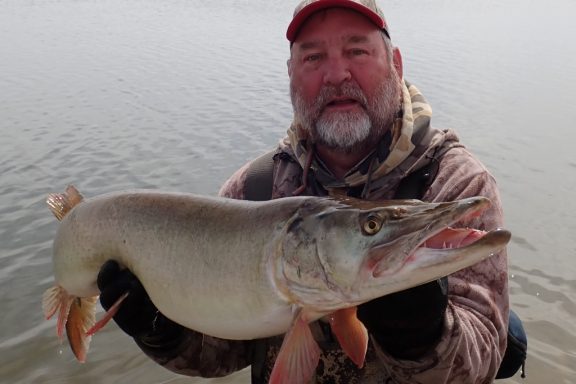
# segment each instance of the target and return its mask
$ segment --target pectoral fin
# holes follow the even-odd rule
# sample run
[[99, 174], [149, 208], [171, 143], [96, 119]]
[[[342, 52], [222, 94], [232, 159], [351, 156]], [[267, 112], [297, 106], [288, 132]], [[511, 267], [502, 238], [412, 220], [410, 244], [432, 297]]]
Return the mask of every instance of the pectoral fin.
[[364, 324], [357, 319], [357, 307], [352, 307], [336, 311], [330, 317], [330, 323], [332, 331], [336, 337], [344, 351], [356, 365], [361, 369], [364, 364], [369, 337]]
[[320, 348], [314, 339], [303, 310], [296, 317], [291, 328], [285, 336], [284, 340], [272, 371], [269, 382], [271, 384], [282, 384], [309, 383], [314, 373], [319, 360], [320, 352]]

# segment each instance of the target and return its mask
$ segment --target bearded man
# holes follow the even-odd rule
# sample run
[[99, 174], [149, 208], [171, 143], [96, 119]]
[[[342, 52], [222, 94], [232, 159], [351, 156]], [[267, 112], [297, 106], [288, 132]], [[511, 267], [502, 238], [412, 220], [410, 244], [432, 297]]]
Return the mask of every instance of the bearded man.
[[[491, 199], [492, 207], [480, 215], [457, 225], [489, 231], [503, 225], [499, 193], [493, 175], [460, 143], [454, 131], [431, 128], [431, 108], [415, 86], [404, 80], [401, 53], [392, 43], [384, 16], [373, 0], [305, 0], [297, 6], [287, 32], [290, 49], [288, 68], [294, 117], [287, 135], [271, 153], [242, 167], [222, 187], [220, 195], [238, 199], [272, 199], [297, 195], [342, 195], [371, 200], [402, 198], [419, 198], [426, 201], [441, 202], [482, 195]], [[371, 301], [358, 307], [358, 317], [367, 328], [370, 338], [365, 365], [359, 369], [344, 353], [325, 322], [321, 320], [311, 324], [313, 334], [322, 349], [321, 362], [316, 369], [314, 383], [487, 383], [496, 377], [507, 346], [508, 289], [506, 252], [502, 252], [487, 260], [437, 281]], [[251, 365], [253, 383], [266, 383], [284, 336], [249, 341], [236, 341], [217, 339], [179, 326], [158, 313], [133, 275], [111, 262], [100, 273], [101, 302], [106, 309], [130, 286], [133, 290], [114, 319], [151, 358], [169, 369], [182, 374], [209, 377], [222, 376]], [[265, 181], [252, 182], [252, 171], [264, 158], [270, 168]]]

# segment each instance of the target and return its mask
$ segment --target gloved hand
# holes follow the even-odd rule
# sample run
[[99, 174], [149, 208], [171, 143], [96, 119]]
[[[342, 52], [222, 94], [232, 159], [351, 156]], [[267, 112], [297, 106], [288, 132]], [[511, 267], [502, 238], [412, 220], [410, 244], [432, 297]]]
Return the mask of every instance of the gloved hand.
[[141, 283], [135, 275], [127, 269], [121, 269], [118, 263], [113, 260], [108, 260], [101, 268], [97, 278], [97, 284], [100, 291], [100, 300], [102, 307], [107, 310], [126, 292], [130, 292], [121, 304], [118, 312], [114, 315], [113, 319], [124, 332], [135, 338], [139, 345], [156, 349], [171, 348], [178, 344], [185, 328], [162, 315], [152, 302]]
[[375, 299], [358, 307], [357, 317], [366, 327], [368, 331], [376, 340], [382, 349], [396, 358], [409, 359], [415, 359], [422, 355], [435, 345], [442, 332], [444, 316], [448, 301], [447, 292], [448, 288], [447, 277], [426, 284]]

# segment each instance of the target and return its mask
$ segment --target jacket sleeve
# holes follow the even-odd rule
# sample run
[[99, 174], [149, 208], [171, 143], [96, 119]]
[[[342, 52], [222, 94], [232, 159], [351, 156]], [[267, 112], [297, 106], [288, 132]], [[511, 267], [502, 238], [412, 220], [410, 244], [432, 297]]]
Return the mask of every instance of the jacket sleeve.
[[250, 164], [252, 163], [247, 163], [242, 167], [235, 172], [229, 179], [225, 181], [221, 188], [219, 192], [219, 196], [224, 197], [242, 200], [246, 199], [245, 198], [244, 187]]
[[244, 368], [251, 364], [253, 347], [252, 341], [226, 340], [208, 336], [185, 328], [176, 342], [168, 347], [164, 345], [160, 346], [137, 341], [137, 344], [147, 356], [165, 368], [182, 375], [210, 378], [225, 376]]
[[[477, 264], [448, 276], [448, 305], [445, 316], [442, 334], [435, 348], [416, 361], [400, 360], [394, 358], [378, 348], [379, 355], [389, 369], [391, 375], [397, 383], [433, 383], [437, 384], [476, 383], [484, 383], [493, 382], [506, 348], [508, 312], [509, 307], [508, 295], [507, 257], [504, 249], [499, 253]], [[464, 148], [455, 148], [445, 154], [440, 163], [438, 174], [423, 199], [429, 201], [450, 201], [471, 196], [486, 196], [492, 201], [492, 206], [480, 216], [473, 219], [455, 224], [454, 227], [469, 227], [484, 230], [491, 230], [503, 226], [503, 216], [500, 199], [495, 180], [485, 167]]]
[[[252, 364], [254, 341], [228, 340], [213, 337], [185, 328], [175, 342], [168, 346], [160, 346], [153, 343], [137, 342], [139, 346], [150, 358], [169, 370], [182, 375], [204, 377], [208, 378], [225, 376], [244, 368]], [[243, 185], [248, 167], [244, 166], [235, 173], [224, 185], [220, 191], [220, 195], [233, 198], [243, 198]]]

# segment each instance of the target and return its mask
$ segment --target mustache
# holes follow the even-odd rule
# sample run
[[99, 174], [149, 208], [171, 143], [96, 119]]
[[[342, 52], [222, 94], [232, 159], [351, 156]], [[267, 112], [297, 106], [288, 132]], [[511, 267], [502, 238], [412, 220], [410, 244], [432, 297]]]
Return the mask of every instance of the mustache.
[[322, 87], [314, 103], [314, 108], [317, 112], [321, 111], [336, 98], [340, 98], [344, 97], [356, 100], [365, 110], [368, 106], [368, 101], [366, 97], [359, 86], [359, 85], [352, 83], [346, 83], [339, 86], [333, 86], [327, 85]]

